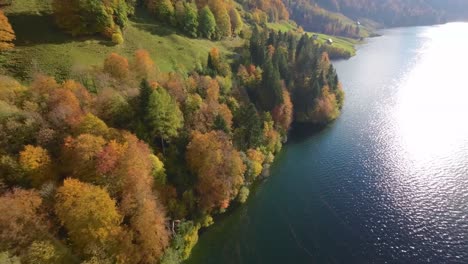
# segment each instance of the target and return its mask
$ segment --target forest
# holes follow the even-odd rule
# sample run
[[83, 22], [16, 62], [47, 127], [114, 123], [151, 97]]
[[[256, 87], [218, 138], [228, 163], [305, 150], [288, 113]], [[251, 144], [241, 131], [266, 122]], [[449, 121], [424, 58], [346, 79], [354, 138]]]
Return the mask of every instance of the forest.
[[[136, 49], [131, 57], [111, 52], [99, 65], [70, 69], [67, 78], [57, 78], [38, 71], [28, 81], [0, 75], [0, 211], [0, 263], [179, 263], [188, 258], [198, 238], [199, 230], [213, 224], [217, 216], [245, 202], [254, 183], [267, 176], [270, 165], [286, 140], [293, 122], [323, 126], [337, 118], [344, 101], [344, 93], [337, 74], [326, 52], [328, 48], [309, 35], [269, 30], [265, 23], [288, 18], [288, 13], [282, 2], [257, 0], [238, 3], [214, 0], [193, 2], [162, 0], [135, 1], [131, 0], [77, 0], [69, 1], [53, 0], [54, 21], [61, 30], [75, 37], [89, 36], [103, 38], [118, 46], [125, 42], [125, 27], [137, 8], [143, 8], [168, 27], [176, 27], [188, 37], [214, 39], [242, 37], [245, 41], [232, 59], [215, 47], [210, 49], [201, 63], [189, 71], [161, 71], [146, 49]], [[0, 52], [15, 52], [15, 32], [4, 13], [0, 11]]]
[[468, 19], [468, 2], [463, 0], [447, 0], [445, 1], [433, 0], [325, 0], [286, 0], [285, 3], [290, 13], [290, 17], [303, 27], [305, 30], [316, 31], [334, 35], [341, 35], [356, 38], [363, 34], [360, 31], [362, 26], [356, 23], [360, 21], [371, 25], [377, 23], [377, 27], [389, 27], [412, 26], [436, 24], [444, 23], [450, 21], [464, 19]]

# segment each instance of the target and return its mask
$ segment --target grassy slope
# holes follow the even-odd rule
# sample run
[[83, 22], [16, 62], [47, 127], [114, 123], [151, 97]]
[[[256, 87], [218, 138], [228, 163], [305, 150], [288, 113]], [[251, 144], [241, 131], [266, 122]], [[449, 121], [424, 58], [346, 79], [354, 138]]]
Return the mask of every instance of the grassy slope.
[[[333, 45], [339, 48], [350, 52], [350, 54], [355, 55], [356, 52], [355, 45], [360, 43], [359, 41], [354, 39], [343, 37], [336, 36], [332, 36], [324, 34], [309, 32], [306, 33], [310, 35], [317, 34], [318, 36], [318, 41], [324, 44], [329, 38], [333, 40]], [[293, 23], [286, 21], [275, 23], [268, 23], [268, 27], [274, 30], [285, 32], [290, 31], [297, 31], [297, 26]]]
[[125, 43], [119, 46], [115, 46], [100, 37], [74, 38], [64, 33], [55, 26], [51, 14], [50, 0], [16, 0], [12, 6], [6, 8], [5, 11], [17, 35], [16, 47], [14, 51], [0, 55], [0, 73], [11, 75], [23, 79], [29, 78], [32, 72], [40, 71], [61, 78], [66, 77], [73, 66], [78, 65], [88, 66], [101, 64], [105, 57], [112, 52], [116, 52], [130, 58], [136, 49], [142, 48], [147, 49], [158, 66], [163, 71], [186, 69], [192, 69], [196, 63], [206, 59], [207, 53], [211, 48], [216, 46], [225, 54], [230, 54], [233, 49], [242, 45], [243, 41], [239, 39], [228, 40], [215, 42], [203, 39], [192, 39], [179, 34], [173, 29], [160, 25], [144, 12], [140, 12], [129, 24], [124, 33]]

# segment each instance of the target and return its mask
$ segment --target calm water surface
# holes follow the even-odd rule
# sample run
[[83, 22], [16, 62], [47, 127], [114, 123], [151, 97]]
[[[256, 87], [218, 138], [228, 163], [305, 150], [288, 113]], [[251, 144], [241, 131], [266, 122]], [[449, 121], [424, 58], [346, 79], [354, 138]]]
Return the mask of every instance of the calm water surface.
[[217, 223], [202, 235], [188, 262], [192, 264], [229, 263], [266, 263], [270, 264], [301, 263], [468, 263], [468, 24], [456, 23], [441, 26], [395, 29], [383, 32], [384, 36], [372, 39], [360, 48], [356, 57], [335, 64], [347, 96], [342, 116], [327, 128], [311, 136], [293, 139], [279, 156], [272, 170], [272, 174], [249, 198], [248, 203]]

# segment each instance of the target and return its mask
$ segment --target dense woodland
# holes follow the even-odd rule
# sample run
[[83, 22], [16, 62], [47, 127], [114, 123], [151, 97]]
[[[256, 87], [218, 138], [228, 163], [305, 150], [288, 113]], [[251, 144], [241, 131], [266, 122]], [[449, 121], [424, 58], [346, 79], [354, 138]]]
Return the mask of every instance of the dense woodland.
[[[190, 2], [152, 1], [66, 1], [57, 1], [53, 3], [57, 26], [73, 35], [100, 35], [118, 44], [124, 41], [124, 32], [128, 17], [135, 14], [135, 8], [145, 7], [163, 23], [176, 27], [189, 36], [213, 39], [241, 35], [246, 39], [236, 58], [230, 60], [216, 48], [211, 49], [204, 62], [191, 71], [161, 72], [146, 50], [136, 50], [133, 57], [127, 58], [112, 52], [99, 66], [72, 69], [68, 79], [60, 80], [37, 71], [31, 81], [19, 81], [7, 76], [0, 76], [0, 241], [0, 263], [178, 263], [189, 257], [191, 249], [197, 241], [199, 230], [213, 224], [215, 216], [246, 201], [253, 183], [268, 175], [268, 168], [286, 140], [293, 121], [324, 125], [338, 117], [345, 96], [325, 48], [307, 34], [283, 33], [268, 30], [264, 25], [269, 21], [288, 18], [283, 3], [261, 1], [238, 3], [224, 1]], [[0, 47], [1, 51], [14, 49], [14, 30], [0, 11]]]
[[[293, 122], [324, 125], [337, 118], [344, 101], [344, 93], [335, 70], [329, 58], [338, 52], [333, 46], [320, 44], [313, 36], [299, 32], [278, 32], [267, 29], [268, 23], [292, 18], [308, 29], [356, 38], [360, 37], [360, 27], [353, 20], [365, 17], [390, 25], [401, 25], [440, 22], [451, 14], [455, 17], [461, 15], [431, 1], [302, 1], [256, 0], [235, 1], [209, 0], [186, 1], [156, 0], [53, 0], [53, 15], [56, 25], [65, 32], [77, 37], [87, 36], [103, 38], [120, 46], [125, 40], [125, 30], [130, 18], [138, 16], [138, 10], [145, 10], [162, 25], [176, 29], [187, 37], [214, 40], [240, 37], [246, 42], [231, 59], [216, 48], [211, 49], [202, 62], [187, 71], [162, 72], [146, 50], [138, 49], [131, 58], [111, 52], [100, 65], [69, 69], [70, 75], [64, 79], [56, 79], [38, 71], [31, 80], [16, 80], [7, 76], [0, 76], [0, 231], [0, 263], [179, 263], [188, 257], [198, 238], [199, 230], [212, 225], [216, 216], [246, 201], [253, 183], [268, 175], [269, 167], [285, 142]], [[15, 33], [6, 16], [0, 10], [0, 52], [14, 52]], [[352, 18], [345, 21], [338, 11]], [[3, 0], [0, 5], [12, 4]]]
[[[448, 21], [468, 18], [468, 2], [463, 0], [447, 0], [443, 1], [437, 0], [284, 0], [285, 3], [290, 13], [290, 17], [307, 30], [322, 32], [329, 34], [356, 37], [360, 37], [360, 28], [357, 22], [362, 21], [371, 20], [387, 27], [423, 25], [443, 23]], [[350, 23], [349, 19], [350, 19], [356, 23]]]

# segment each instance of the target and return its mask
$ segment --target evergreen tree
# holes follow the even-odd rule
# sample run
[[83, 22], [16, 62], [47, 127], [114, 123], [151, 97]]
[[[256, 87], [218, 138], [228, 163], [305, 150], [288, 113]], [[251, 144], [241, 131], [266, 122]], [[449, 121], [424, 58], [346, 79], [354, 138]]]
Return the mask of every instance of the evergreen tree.
[[213, 126], [213, 130], [220, 130], [226, 133], [229, 133], [229, 129], [227, 124], [225, 120], [222, 116], [218, 114], [215, 118]]
[[208, 6], [205, 6], [200, 12], [199, 23], [199, 27], [200, 35], [206, 38], [211, 39], [213, 38], [216, 31], [216, 22], [215, 18], [213, 14]]
[[185, 1], [184, 6], [184, 11], [185, 9], [184, 16], [183, 29], [188, 35], [193, 37], [197, 37], [197, 31], [199, 24], [198, 19], [198, 15], [196, 6], [192, 3], [186, 3]]
[[262, 81], [261, 89], [259, 90], [258, 95], [259, 103], [263, 110], [267, 111], [271, 111], [274, 107], [283, 103], [282, 93], [282, 89], [279, 71], [277, 66], [273, 65], [272, 60], [268, 58], [263, 68]]
[[235, 113], [234, 119], [234, 123], [236, 126], [234, 130], [234, 134], [233, 138], [235, 143], [238, 148], [242, 150], [246, 150], [250, 148], [255, 148], [261, 146], [263, 139], [263, 126], [262, 121], [255, 107], [251, 102], [247, 106], [239, 108]]
[[149, 98], [148, 109], [146, 117], [146, 121], [149, 127], [150, 134], [154, 137], [159, 137], [164, 150], [164, 141], [166, 141], [177, 136], [180, 128], [183, 126], [183, 116], [176, 102], [164, 88], [159, 87], [152, 92]]
[[255, 25], [252, 32], [252, 36], [250, 39], [250, 45], [249, 47], [252, 60], [252, 63], [256, 65], [263, 65], [265, 61], [266, 56], [265, 55], [265, 43], [263, 39], [263, 35]]
[[[171, 1], [169, 0], [151, 0], [148, 2], [155, 2], [151, 4], [150, 10], [153, 10], [154, 14], [155, 14], [157, 19], [162, 22], [168, 24], [173, 24], [174, 22], [174, 18], [175, 12], [174, 7]], [[147, 4], [150, 5], [150, 3]]]

